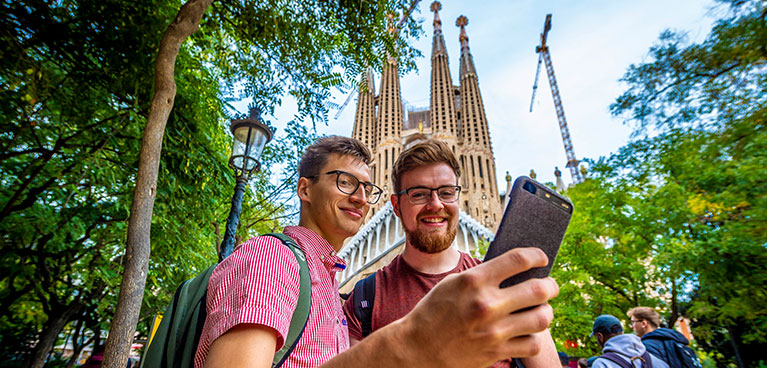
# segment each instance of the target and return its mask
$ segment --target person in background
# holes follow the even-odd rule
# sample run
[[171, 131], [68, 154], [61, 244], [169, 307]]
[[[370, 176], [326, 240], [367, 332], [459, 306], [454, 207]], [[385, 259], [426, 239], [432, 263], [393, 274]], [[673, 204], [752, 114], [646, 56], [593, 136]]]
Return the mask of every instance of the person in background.
[[683, 335], [677, 331], [667, 328], [660, 327], [660, 316], [654, 309], [647, 307], [635, 307], [627, 312], [636, 335], [640, 337], [642, 342], [650, 353], [665, 361], [672, 368], [684, 368], [685, 364], [680, 360], [680, 356], [689, 352], [691, 361], [699, 363], [696, 366], [700, 366], [697, 356], [691, 349], [683, 349], [689, 346], [689, 340]]
[[650, 367], [643, 362], [649, 359], [651, 360], [652, 368], [669, 368], [667, 364], [653, 355], [648, 353], [645, 347], [637, 336], [628, 334], [623, 334], [623, 329], [619, 320], [615, 317], [611, 315], [601, 315], [594, 320], [591, 336], [595, 337], [598, 343], [603, 350], [603, 354], [594, 361], [592, 367], [597, 368], [622, 368], [621, 364], [618, 360], [637, 368], [644, 367]]

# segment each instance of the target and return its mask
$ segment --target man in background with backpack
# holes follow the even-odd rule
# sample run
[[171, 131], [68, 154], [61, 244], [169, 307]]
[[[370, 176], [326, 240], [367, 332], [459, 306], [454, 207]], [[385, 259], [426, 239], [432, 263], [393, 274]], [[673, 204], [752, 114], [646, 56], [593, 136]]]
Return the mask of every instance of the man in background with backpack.
[[667, 364], [655, 356], [647, 352], [645, 347], [637, 336], [628, 334], [623, 334], [623, 329], [619, 320], [615, 317], [611, 315], [601, 315], [595, 319], [592, 330], [591, 336], [596, 338], [598, 343], [603, 349], [603, 354], [596, 359], [591, 367], [596, 368], [669, 368]]
[[[547, 329], [553, 317], [548, 301], [558, 293], [558, 287], [552, 279], [529, 280], [512, 288], [502, 290], [497, 286], [508, 277], [531, 268], [545, 266], [549, 260], [542, 251], [530, 248], [517, 249], [461, 274], [446, 279], [431, 291], [411, 313], [371, 335], [363, 342], [349, 349], [347, 322], [340, 304], [335, 273], [346, 266], [337, 255], [345, 239], [355, 234], [361, 225], [371, 204], [376, 202], [381, 193], [370, 181], [370, 153], [359, 140], [342, 137], [325, 137], [305, 150], [300, 165], [297, 192], [301, 205], [299, 225], [285, 228], [285, 233], [297, 243], [305, 255], [311, 276], [311, 309], [302, 335], [286, 354], [285, 367], [482, 367], [506, 356], [533, 356], [546, 347], [537, 336]], [[207, 297], [207, 316], [195, 359], [195, 367], [272, 367], [275, 352], [285, 347], [286, 335], [299, 299], [302, 272], [296, 255], [274, 236], [260, 236], [243, 243], [217, 267], [210, 278]], [[529, 307], [535, 307], [519, 314], [510, 312]]]
[[689, 346], [689, 340], [682, 334], [674, 330], [667, 328], [660, 328], [660, 316], [654, 309], [647, 307], [637, 307], [628, 311], [627, 315], [630, 317], [632, 326], [636, 334], [641, 340], [649, 352], [663, 360], [672, 368], [700, 368], [701, 366], [696, 354]]
[[[428, 292], [447, 276], [467, 270], [482, 262], [452, 246], [457, 232], [459, 212], [460, 178], [460, 167], [453, 153], [445, 143], [437, 140], [425, 140], [402, 152], [395, 163], [392, 174], [394, 194], [390, 197], [394, 212], [400, 219], [406, 236], [406, 243], [403, 253], [397, 256], [385, 267], [357, 283], [344, 306], [349, 326], [349, 334], [352, 345], [379, 329], [407, 315]], [[550, 368], [558, 365], [559, 361], [555, 346], [548, 331], [541, 331], [535, 338], [541, 341], [542, 351], [537, 356], [522, 360], [527, 368], [543, 367]], [[510, 358], [493, 364], [494, 368], [510, 367], [512, 363]]]

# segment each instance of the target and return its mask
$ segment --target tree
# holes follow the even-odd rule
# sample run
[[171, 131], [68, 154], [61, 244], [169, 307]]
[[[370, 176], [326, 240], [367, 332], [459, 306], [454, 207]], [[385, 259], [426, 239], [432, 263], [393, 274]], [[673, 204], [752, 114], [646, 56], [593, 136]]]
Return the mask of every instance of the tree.
[[[698, 44], [690, 44], [681, 33], [666, 32], [660, 36], [660, 43], [650, 49], [651, 61], [630, 67], [623, 80], [629, 88], [611, 107], [613, 114], [625, 117], [628, 124], [634, 124], [636, 140], [607, 162], [617, 176], [658, 186], [645, 196], [653, 205], [645, 214], [661, 231], [653, 241], [660, 252], [654, 260], [675, 294], [684, 300], [687, 314], [693, 318], [693, 332], [705, 348], [721, 351], [730, 350], [721, 360], [744, 366], [756, 365], [757, 355], [767, 344], [767, 295], [763, 291], [767, 285], [767, 253], [764, 248], [767, 243], [767, 183], [765, 179], [767, 159], [767, 130], [764, 123], [767, 112], [767, 102], [765, 64], [767, 60], [767, 7], [760, 1], [722, 1], [726, 14], [715, 25], [706, 40]], [[728, 336], [731, 349], [723, 348], [718, 338]], [[677, 307], [669, 318], [673, 321], [681, 310]]]
[[[627, 310], [637, 305], [658, 306], [669, 300], [660, 275], [651, 261], [659, 254], [653, 244], [653, 227], [641, 214], [646, 206], [642, 185], [629, 181], [623, 181], [602, 172], [604, 164], [592, 163], [590, 177], [565, 193], [574, 204], [574, 212], [551, 276], [560, 282], [560, 294], [552, 303], [557, 317], [552, 325], [552, 332], [560, 349], [567, 349], [568, 354], [582, 356], [599, 355], [600, 351], [595, 340], [588, 338], [594, 319], [600, 314], [611, 314], [625, 321]], [[577, 342], [577, 346], [568, 346], [567, 341]]]
[[611, 106], [612, 113], [634, 127], [633, 141], [611, 156], [590, 161], [590, 178], [566, 192], [576, 206], [553, 276], [560, 281], [561, 293], [553, 303], [557, 317], [551, 330], [561, 347], [565, 339], [581, 342], [575, 354], [590, 355], [597, 353], [596, 343], [585, 339], [595, 315], [609, 313], [626, 320], [625, 310], [638, 305], [656, 307], [671, 327], [680, 316], [690, 317], [698, 346], [721, 365], [756, 366], [767, 343], [767, 251], [767, 198], [767, 130], [764, 123], [767, 112], [765, 64], [767, 60], [767, 8], [759, 1], [721, 1], [722, 16], [704, 42], [692, 45], [683, 34], [666, 31], [650, 50], [650, 61], [630, 66], [623, 80], [627, 89]]
[[[323, 2], [274, 3], [264, 7], [258, 2], [248, 1], [244, 3], [232, 2], [224, 3], [222, 14], [227, 16], [213, 32], [235, 41], [236, 50], [249, 57], [235, 59], [235, 65], [245, 72], [247, 86], [253, 91], [268, 91], [263, 94], [254, 94], [255, 101], [274, 101], [288, 80], [296, 87], [290, 91], [297, 98], [301, 111], [313, 117], [317, 114], [326, 117], [328, 88], [342, 84], [341, 76], [332, 71], [336, 65], [355, 66], [356, 75], [374, 60], [363, 58], [373, 54], [376, 45], [388, 46], [389, 55], [411, 49], [407, 47], [395, 50], [390, 36], [395, 35], [394, 40], [400, 40], [397, 33], [381, 32], [387, 25], [385, 14], [387, 7], [365, 7], [369, 12], [359, 14], [363, 7], [355, 4], [342, 3], [335, 7]], [[145, 282], [150, 249], [150, 227], [163, 134], [175, 93], [174, 71], [176, 58], [182, 43], [195, 31], [212, 0], [189, 0], [181, 8], [161, 40], [155, 67], [155, 93], [143, 137], [139, 167], [128, 229], [128, 239], [126, 247], [126, 265], [119, 298], [108, 340], [104, 363], [107, 368], [118, 368], [126, 362], [129, 348], [125, 342], [131, 340], [138, 318]], [[377, 42], [376, 34], [383, 35], [388, 42]], [[366, 37], [356, 37], [361, 30]], [[226, 22], [233, 18], [242, 22]], [[264, 78], [254, 80], [253, 76]]]
[[[0, 268], [0, 318], [3, 364], [15, 366], [28, 357], [30, 366], [41, 365], [65, 324], [78, 331], [91, 330], [98, 341], [100, 331], [108, 329], [121, 272], [122, 249], [142, 127], [145, 121], [151, 89], [152, 53], [174, 7], [150, 2], [51, 3], [31, 1], [3, 3], [0, 18], [3, 26], [0, 68], [2, 109], [0, 142], [3, 173], [0, 189], [2, 248]], [[183, 53], [176, 109], [170, 113], [157, 190], [159, 200], [152, 223], [155, 258], [149, 264], [149, 286], [145, 294], [144, 318], [149, 317], [169, 300], [169, 292], [184, 279], [215, 261], [216, 229], [225, 217], [233, 180], [226, 163], [230, 141], [220, 124], [226, 117], [216, 72], [188, 53]], [[263, 201], [243, 211], [258, 223], [242, 234], [274, 230], [284, 209]], [[286, 160], [285, 149], [302, 149], [293, 145], [290, 138], [278, 149], [266, 148], [265, 167]], [[253, 182], [267, 193], [279, 185], [268, 182], [268, 169]], [[257, 212], [272, 215], [258, 217]]]
[[[168, 22], [178, 11], [179, 3], [147, 1], [47, 2], [32, 0], [2, 3], [0, 13], [2, 27], [0, 111], [3, 177], [0, 181], [0, 227], [3, 233], [0, 272], [0, 321], [3, 364], [18, 365], [19, 360], [29, 358], [32, 366], [40, 366], [63, 326], [96, 333], [108, 329], [122, 270], [124, 239], [144, 127], [150, 106], [154, 57]], [[202, 20], [202, 29], [179, 49], [175, 79], [178, 88], [173, 109], [169, 111], [163, 150], [158, 159], [157, 200], [151, 222], [152, 257], [149, 262], [141, 319], [148, 319], [166, 304], [171, 291], [183, 280], [215, 261], [215, 250], [220, 241], [217, 230], [225, 219], [234, 179], [226, 164], [230, 140], [221, 126], [230, 110], [225, 101], [251, 96], [269, 112], [287, 90], [299, 100], [300, 113], [290, 125], [295, 135], [267, 147], [263, 172], [251, 183], [257, 190], [247, 194], [240, 237], [276, 229], [293, 209], [271, 201], [266, 195], [291, 187], [289, 174], [273, 185], [270, 166], [294, 160], [312, 133], [300, 124], [324, 121], [329, 103], [324, 100], [330, 89], [350, 83], [360, 65], [399, 45], [406, 66], [413, 53], [403, 40], [377, 36], [386, 26], [384, 12], [402, 7], [401, 1], [374, 3], [242, 3], [216, 2]], [[417, 30], [410, 18], [404, 36], [412, 36]]]

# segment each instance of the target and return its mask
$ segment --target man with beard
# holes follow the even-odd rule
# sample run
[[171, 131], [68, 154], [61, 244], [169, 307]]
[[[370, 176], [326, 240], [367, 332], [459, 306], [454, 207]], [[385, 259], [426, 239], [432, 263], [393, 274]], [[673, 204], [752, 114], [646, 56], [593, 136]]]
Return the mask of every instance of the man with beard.
[[[532, 356], [540, 351], [542, 344], [534, 336], [549, 326], [554, 314], [547, 302], [557, 294], [558, 288], [552, 278], [529, 280], [514, 287], [501, 290], [498, 286], [507, 277], [547, 263], [547, 256], [539, 249], [519, 248], [459, 275], [452, 275], [439, 284], [407, 315], [372, 334], [364, 341], [349, 349], [347, 325], [339, 298], [335, 275], [345, 264], [337, 255], [345, 239], [357, 233], [370, 206], [378, 200], [381, 191], [371, 183], [369, 150], [357, 139], [330, 136], [320, 139], [305, 150], [300, 163], [296, 193], [301, 202], [298, 226], [286, 227], [285, 234], [294, 239], [306, 258], [311, 280], [311, 309], [303, 333], [287, 355], [283, 368], [323, 366], [327, 368], [368, 367], [482, 367], [508, 355]], [[282, 348], [299, 298], [300, 280], [299, 264], [292, 252], [278, 240], [270, 236], [258, 236], [242, 244], [215, 269], [207, 289], [207, 316], [195, 359], [195, 368], [273, 367], [274, 353]]]
[[[392, 174], [394, 194], [390, 197], [394, 212], [401, 220], [406, 234], [406, 242], [404, 252], [393, 259], [391, 263], [375, 273], [368, 282], [374, 281], [375, 286], [370, 325], [363, 328], [355, 312], [355, 293], [363, 294], [362, 288], [365, 282], [361, 280], [344, 305], [344, 311], [347, 317], [351, 346], [371, 333], [407, 315], [434, 286], [447, 277], [478, 265], [482, 262], [451, 246], [457, 231], [459, 212], [458, 201], [461, 189], [458, 183], [460, 168], [454, 155], [445, 143], [435, 140], [427, 140], [403, 151], [395, 163]], [[524, 367], [555, 367], [559, 361], [555, 346], [547, 329], [528, 337], [539, 340], [541, 349], [538, 355], [523, 360]], [[510, 367], [513, 363], [509, 359], [495, 363], [492, 367]]]

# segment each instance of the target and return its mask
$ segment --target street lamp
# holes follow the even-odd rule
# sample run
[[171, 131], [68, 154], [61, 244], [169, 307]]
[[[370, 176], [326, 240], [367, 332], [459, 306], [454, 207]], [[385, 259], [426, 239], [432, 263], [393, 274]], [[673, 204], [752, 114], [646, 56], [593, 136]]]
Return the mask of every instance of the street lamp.
[[260, 170], [260, 158], [266, 145], [271, 139], [273, 133], [260, 116], [261, 112], [258, 108], [251, 106], [248, 117], [241, 119], [233, 119], [231, 123], [231, 131], [234, 139], [232, 153], [228, 164], [234, 169], [236, 177], [236, 184], [229, 216], [227, 220], [226, 229], [219, 254], [219, 262], [232, 253], [235, 240], [235, 234], [238, 226], [244, 192], [252, 173]]

